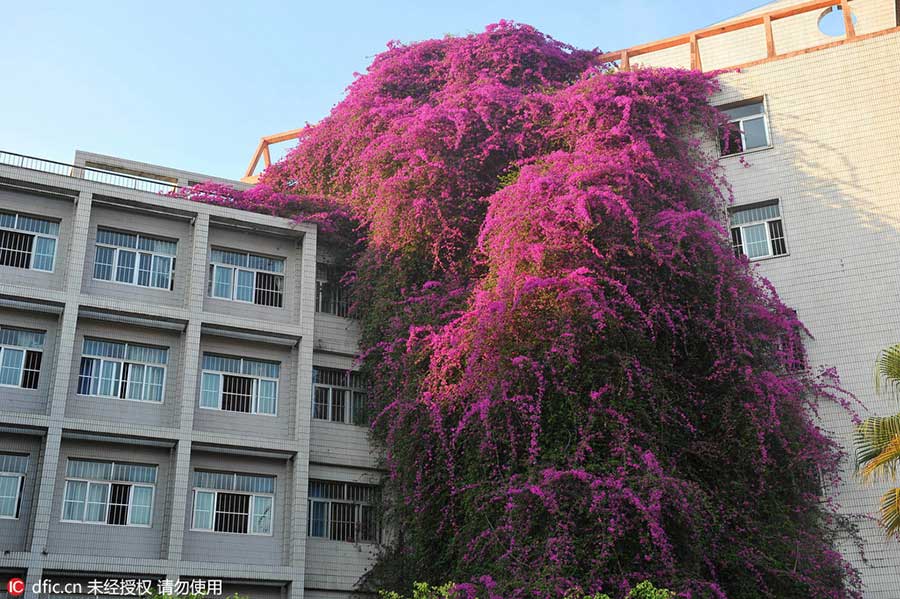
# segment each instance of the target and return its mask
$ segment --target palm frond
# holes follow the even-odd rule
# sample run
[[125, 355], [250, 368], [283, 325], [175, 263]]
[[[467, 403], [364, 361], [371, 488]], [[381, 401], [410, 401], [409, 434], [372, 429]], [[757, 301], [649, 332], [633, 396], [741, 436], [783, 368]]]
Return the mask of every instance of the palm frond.
[[882, 383], [890, 387], [892, 393], [896, 395], [900, 389], [900, 344], [896, 344], [881, 351], [876, 361], [875, 368], [875, 382], [876, 392], [880, 392]]
[[897, 535], [900, 531], [900, 488], [895, 488], [890, 490], [881, 497], [881, 512], [882, 522], [888, 536]]
[[892, 441], [900, 435], [900, 414], [887, 417], [869, 417], [855, 429], [854, 440], [856, 463], [857, 469], [862, 468], [865, 464], [879, 456]]
[[892, 479], [896, 479], [897, 468], [900, 463], [900, 436], [896, 436], [890, 441], [880, 454], [869, 461], [861, 472], [862, 479], [866, 479], [870, 478], [877, 479], [888, 476]]

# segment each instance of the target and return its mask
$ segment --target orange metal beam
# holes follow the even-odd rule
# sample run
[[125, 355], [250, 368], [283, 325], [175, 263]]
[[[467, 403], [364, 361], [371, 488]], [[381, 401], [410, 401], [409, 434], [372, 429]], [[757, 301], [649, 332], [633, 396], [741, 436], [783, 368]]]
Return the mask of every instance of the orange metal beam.
[[[772, 21], [798, 15], [820, 9], [838, 5], [846, 4], [848, 0], [812, 0], [795, 6], [748, 17], [723, 24], [696, 30], [692, 32], [671, 37], [656, 41], [638, 45], [625, 49], [630, 57], [650, 53], [683, 45], [692, 44], [692, 40], [697, 40], [760, 25], [765, 25], [766, 20]], [[600, 62], [608, 62], [619, 60], [622, 55], [623, 49], [613, 52], [609, 52], [597, 57]], [[845, 13], [845, 20], [851, 13], [848, 9]]]

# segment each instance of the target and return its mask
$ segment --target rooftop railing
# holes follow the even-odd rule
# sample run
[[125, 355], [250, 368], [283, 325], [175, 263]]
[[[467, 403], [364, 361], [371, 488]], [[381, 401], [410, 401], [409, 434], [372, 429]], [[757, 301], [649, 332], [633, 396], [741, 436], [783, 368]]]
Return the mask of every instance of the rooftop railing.
[[83, 179], [99, 183], [152, 193], [166, 193], [174, 191], [179, 188], [176, 184], [157, 181], [91, 167], [74, 165], [0, 150], [0, 164], [53, 174]]

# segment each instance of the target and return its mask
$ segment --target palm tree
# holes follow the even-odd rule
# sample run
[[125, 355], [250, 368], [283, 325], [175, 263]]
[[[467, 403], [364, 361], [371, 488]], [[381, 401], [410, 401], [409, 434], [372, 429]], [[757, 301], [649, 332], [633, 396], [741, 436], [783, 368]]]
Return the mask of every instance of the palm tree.
[[[863, 480], [876, 480], [885, 478], [896, 479], [897, 471], [900, 466], [900, 413], [886, 417], [869, 417], [856, 428], [854, 438], [857, 468]], [[900, 343], [882, 351], [876, 361], [875, 370], [875, 380], [876, 392], [880, 392], [882, 384], [886, 384], [894, 395], [900, 394]], [[900, 535], [900, 488], [892, 488], [881, 497], [880, 507], [882, 523], [888, 535]]]

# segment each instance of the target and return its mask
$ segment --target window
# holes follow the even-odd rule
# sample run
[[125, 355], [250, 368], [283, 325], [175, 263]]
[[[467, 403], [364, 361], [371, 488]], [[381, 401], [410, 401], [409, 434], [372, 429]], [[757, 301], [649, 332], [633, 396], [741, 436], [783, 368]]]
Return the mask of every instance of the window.
[[203, 358], [200, 408], [259, 414], [277, 415], [277, 402], [278, 380], [280, 373], [280, 363], [247, 359], [204, 353]]
[[313, 385], [314, 389], [313, 404], [313, 419], [328, 420], [335, 422], [363, 425], [368, 424], [367, 405], [367, 395], [363, 378], [359, 373], [351, 371], [317, 367], [313, 368]]
[[153, 502], [158, 466], [149, 465], [85, 460], [70, 458], [67, 462], [62, 521], [129, 526], [151, 527]]
[[21, 498], [24, 486], [24, 480], [28, 466], [28, 456], [24, 455], [5, 453], [0, 453], [0, 519], [18, 519], [21, 505]]
[[45, 337], [45, 332], [13, 328], [2, 326], [0, 330], [0, 385], [17, 387], [37, 390], [42, 359], [42, 349]]
[[315, 480], [310, 479], [309, 487], [308, 536], [340, 541], [357, 542], [378, 542], [379, 529], [374, 510], [378, 491], [377, 487], [370, 485], [351, 483]]
[[258, 255], [225, 250], [213, 249], [211, 253], [211, 262], [209, 266], [209, 293], [210, 297], [274, 307], [283, 307], [284, 267], [284, 259], [271, 258]]
[[780, 213], [778, 200], [729, 209], [732, 245], [737, 256], [743, 254], [752, 260], [783, 255], [787, 254], [785, 237]]
[[137, 234], [118, 232], [105, 229], [97, 229], [96, 250], [94, 265], [94, 279], [153, 288], [171, 290], [175, 287], [173, 274], [175, 266], [176, 242], [153, 238]]
[[89, 396], [109, 397], [127, 400], [155, 402], [163, 402], [168, 349], [164, 348], [95, 339], [84, 338], [77, 394]]
[[60, 223], [15, 213], [0, 212], [0, 266], [30, 269], [52, 272], [54, 268], [55, 254]]
[[272, 527], [275, 486], [275, 477], [269, 476], [195, 470], [194, 475], [192, 530], [260, 535], [272, 535]]
[[734, 106], [721, 108], [729, 119], [729, 126], [722, 132], [720, 140], [720, 147], [722, 155], [732, 155], [755, 149], [769, 147], [770, 143], [767, 118], [763, 99], [759, 99]]
[[348, 317], [349, 305], [347, 289], [340, 283], [344, 273], [332, 265], [317, 262], [316, 269], [316, 311], [344, 317]]

